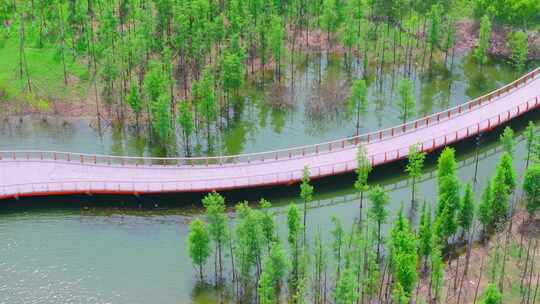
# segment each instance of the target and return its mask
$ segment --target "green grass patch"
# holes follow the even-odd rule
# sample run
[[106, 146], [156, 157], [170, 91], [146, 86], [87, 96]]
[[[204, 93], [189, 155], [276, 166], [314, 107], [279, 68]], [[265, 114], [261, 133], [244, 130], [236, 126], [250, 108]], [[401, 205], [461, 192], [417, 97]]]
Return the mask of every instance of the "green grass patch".
[[37, 100], [41, 100], [41, 107], [43, 107], [43, 100], [50, 101], [83, 95], [88, 87], [88, 72], [86, 66], [73, 60], [73, 56], [66, 49], [66, 67], [68, 75], [68, 85], [64, 85], [64, 75], [60, 49], [54, 45], [49, 44], [41, 48], [34, 48], [32, 42], [28, 42], [25, 48], [25, 52], [29, 76], [31, 81], [32, 92], [31, 97], [28, 97], [26, 77], [20, 78], [20, 56], [19, 39], [15, 34], [0, 43], [0, 100], [6, 101], [21, 100], [33, 103]]

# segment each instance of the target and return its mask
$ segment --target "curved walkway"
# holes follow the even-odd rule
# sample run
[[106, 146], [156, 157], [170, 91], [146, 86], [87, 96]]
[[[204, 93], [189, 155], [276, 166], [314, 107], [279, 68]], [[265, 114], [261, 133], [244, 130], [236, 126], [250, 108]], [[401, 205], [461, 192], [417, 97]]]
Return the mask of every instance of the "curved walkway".
[[417, 144], [422, 151], [430, 152], [441, 147], [490, 130], [497, 126], [540, 106], [540, 67], [523, 77], [493, 92], [456, 107], [405, 124], [363, 135], [315, 145], [260, 153], [204, 158], [146, 158], [83, 154], [48, 151], [0, 151], [0, 199], [17, 198], [23, 196], [34, 196], [80, 194], [135, 194], [170, 192], [218, 191], [230, 189], [294, 183], [301, 179], [303, 168], [308, 165], [312, 179], [352, 171], [356, 168], [356, 157], [358, 144], [366, 148], [369, 158], [374, 166], [391, 162], [407, 157], [410, 145]]

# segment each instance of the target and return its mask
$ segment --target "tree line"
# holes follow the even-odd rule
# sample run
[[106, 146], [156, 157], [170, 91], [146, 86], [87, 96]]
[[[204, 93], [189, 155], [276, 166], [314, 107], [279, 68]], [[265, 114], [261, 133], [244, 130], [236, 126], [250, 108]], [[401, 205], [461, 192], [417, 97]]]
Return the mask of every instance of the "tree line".
[[[379, 75], [384, 67], [400, 70], [406, 79], [414, 67], [428, 68], [439, 56], [445, 65], [453, 65], [456, 23], [463, 7], [472, 6], [468, 1], [368, 0], [118, 0], [111, 1], [37, 0], [29, 1], [1, 0], [0, 5], [0, 42], [18, 44], [18, 75], [23, 89], [30, 95], [34, 88], [26, 57], [27, 47], [54, 49], [63, 67], [64, 84], [69, 85], [68, 62], [76, 62], [86, 65], [92, 88], [98, 118], [107, 108], [120, 122], [132, 117], [138, 127], [140, 122], [149, 126], [158, 142], [168, 142], [178, 127], [188, 153], [191, 137], [205, 135], [209, 137], [228, 125], [242, 94], [241, 90], [247, 81], [262, 73], [261, 82], [269, 72], [273, 82], [294, 81], [295, 53], [307, 54], [314, 48], [318, 53], [334, 51], [336, 46], [342, 46], [344, 54], [344, 67], [349, 70], [355, 65], [364, 77], [371, 71]], [[506, 19], [498, 15], [500, 8], [496, 7], [482, 18], [480, 44], [477, 51], [479, 60], [484, 62], [491, 21], [502, 22]], [[520, 67], [527, 57], [526, 35], [518, 33], [512, 35], [513, 57]], [[528, 26], [532, 26], [539, 18], [529, 9]], [[321, 39], [316, 47], [309, 44], [314, 34]], [[485, 7], [483, 0], [475, 0], [476, 7]], [[400, 94], [407, 88], [400, 85]]]
[[[367, 178], [373, 169], [362, 146], [358, 148], [357, 178], [354, 185], [358, 195], [358, 215], [350, 228], [344, 227], [339, 218], [332, 217], [331, 238], [324, 240], [320, 228], [314, 229], [310, 236], [306, 235], [308, 211], [315, 189], [310, 185], [309, 168], [305, 167], [300, 189], [301, 206], [293, 202], [286, 208], [286, 235], [283, 240], [277, 230], [276, 211], [271, 209], [272, 204], [262, 198], [256, 209], [243, 202], [236, 205], [234, 220], [229, 218], [223, 197], [217, 193], [209, 193], [202, 201], [206, 213], [191, 222], [187, 243], [188, 251], [201, 281], [205, 280], [205, 264], [214, 256], [214, 282], [221, 285], [229, 277], [233, 298], [240, 302], [275, 303], [287, 302], [298, 303], [445, 303], [449, 295], [442, 294], [446, 271], [452, 262], [450, 258], [461, 248], [467, 251], [465, 266], [461, 270], [457, 262], [453, 288], [445, 292], [461, 296], [463, 283], [470, 266], [469, 261], [477, 224], [481, 225], [480, 238], [482, 242], [512, 226], [510, 219], [516, 208], [515, 198], [518, 188], [516, 174], [513, 163], [515, 143], [514, 132], [507, 126], [500, 138], [503, 149], [494, 175], [483, 189], [480, 200], [476, 198], [476, 183], [463, 184], [458, 176], [454, 149], [446, 147], [437, 160], [437, 201], [433, 208], [431, 203], [420, 199], [417, 182], [422, 173], [425, 155], [414, 146], [410, 148], [406, 170], [410, 180], [411, 193], [410, 202], [402, 203], [396, 218], [390, 223], [388, 207], [391, 198], [379, 185], [370, 185]], [[531, 219], [540, 207], [540, 138], [537, 127], [531, 122], [525, 132], [527, 152], [526, 169], [522, 185], [523, 203]], [[490, 266], [490, 283], [484, 294], [477, 296], [481, 303], [502, 303], [504, 268], [509, 246], [504, 246], [504, 253], [495, 249]], [[404, 205], [414, 208], [421, 204], [420, 219], [418, 225], [404, 215]], [[391, 224], [390, 232], [383, 234], [383, 225]], [[364, 199], [366, 195], [369, 203], [366, 209]], [[531, 251], [529, 241], [527, 259]], [[529, 291], [527, 302], [533, 297]]]

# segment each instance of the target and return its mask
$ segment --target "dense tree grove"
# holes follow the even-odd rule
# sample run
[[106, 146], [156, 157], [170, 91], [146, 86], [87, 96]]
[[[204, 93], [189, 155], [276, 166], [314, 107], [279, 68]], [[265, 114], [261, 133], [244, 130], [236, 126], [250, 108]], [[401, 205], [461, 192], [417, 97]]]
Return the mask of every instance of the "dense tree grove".
[[[480, 24], [479, 43], [474, 55], [481, 64], [486, 63], [492, 25], [496, 23], [517, 27], [506, 37], [512, 52], [510, 58], [518, 70], [522, 70], [527, 59], [528, 41], [526, 32], [540, 23], [538, 0], [495, 1], [475, 0], [430, 1], [402, 0], [377, 1], [371, 0], [286, 0], [280, 1], [258, 0], [143, 0], [33, 1], [1, 0], [0, 5], [0, 47], [9, 44], [19, 46], [17, 75], [20, 80], [20, 89], [28, 94], [39, 95], [26, 56], [28, 48], [53, 49], [62, 68], [65, 86], [70, 86], [73, 79], [70, 69], [74, 63], [87, 68], [86, 77], [93, 87], [92, 92], [98, 118], [107, 110], [120, 122], [133, 117], [137, 127], [141, 122], [150, 127], [156, 136], [151, 137], [162, 143], [168, 143], [178, 129], [181, 133], [186, 155], [190, 153], [190, 137], [206, 135], [208, 139], [221, 128], [226, 128], [233, 117], [246, 80], [267, 81], [266, 71], [271, 70], [271, 81], [294, 80], [294, 55], [342, 51], [346, 70], [357, 68], [366, 79], [352, 81], [349, 103], [357, 121], [357, 131], [368, 104], [366, 83], [368, 74], [381, 72], [384, 67], [400, 67], [404, 76], [397, 87], [401, 120], [406, 121], [413, 118], [415, 112], [414, 89], [409, 78], [413, 67], [431, 68], [432, 62], [444, 57], [444, 65], [454, 53], [456, 18], [464, 11], [474, 11]], [[320, 39], [316, 45], [311, 45], [312, 35]]]
[[[305, 168], [301, 183], [299, 201], [283, 209], [286, 220], [286, 243], [276, 229], [275, 214], [270, 208], [270, 202], [262, 200], [258, 208], [253, 208], [243, 201], [236, 206], [237, 215], [231, 231], [224, 210], [224, 200], [218, 193], [210, 193], [202, 200], [206, 210], [205, 223], [196, 218], [190, 227], [189, 252], [199, 273], [213, 251], [217, 284], [222, 281], [222, 262], [220, 245], [230, 246], [230, 275], [234, 289], [233, 296], [243, 301], [265, 303], [372, 303], [376, 302], [407, 303], [445, 303], [448, 297], [461, 297], [463, 282], [470, 267], [470, 255], [478, 221], [482, 226], [482, 241], [494, 237], [496, 242], [487, 262], [479, 270], [487, 273], [487, 287], [479, 292], [477, 286], [473, 297], [480, 303], [501, 303], [505, 287], [504, 274], [507, 257], [510, 253], [508, 238], [503, 246], [498, 239], [512, 230], [512, 223], [507, 222], [515, 207], [511, 202], [512, 193], [518, 189], [512, 160], [515, 143], [513, 131], [507, 127], [500, 139], [504, 148], [493, 176], [482, 191], [481, 199], [477, 203], [475, 186], [471, 183], [463, 183], [457, 176], [457, 164], [454, 148], [445, 148], [439, 156], [437, 168], [438, 199], [432, 214], [432, 205], [424, 200], [421, 209], [418, 223], [405, 215], [403, 202], [396, 216], [388, 209], [390, 199], [386, 190], [379, 185], [369, 186], [368, 179], [371, 167], [367, 160], [364, 147], [358, 146], [358, 165], [355, 186], [359, 199], [366, 192], [369, 199], [367, 219], [360, 214], [348, 229], [337, 216], [331, 216], [331, 227], [326, 235], [330, 239], [324, 240], [320, 227], [308, 227], [307, 212], [313, 200], [314, 187], [310, 185], [309, 168]], [[540, 160], [534, 156], [525, 174], [522, 186], [525, 209], [532, 218], [540, 207]], [[412, 145], [406, 170], [411, 177], [412, 210], [415, 210], [415, 180], [422, 176], [424, 156]], [[534, 147], [540, 146], [540, 138], [534, 125], [530, 125], [525, 135], [530, 137], [531, 154], [538, 155]], [[456, 254], [456, 247], [467, 251], [465, 263], [458, 258], [454, 266], [450, 256]], [[532, 298], [531, 292], [523, 288], [522, 297]], [[529, 273], [529, 261], [525, 261], [523, 273]], [[528, 242], [527, 257], [531, 250], [531, 241]], [[210, 242], [215, 243], [212, 251]]]

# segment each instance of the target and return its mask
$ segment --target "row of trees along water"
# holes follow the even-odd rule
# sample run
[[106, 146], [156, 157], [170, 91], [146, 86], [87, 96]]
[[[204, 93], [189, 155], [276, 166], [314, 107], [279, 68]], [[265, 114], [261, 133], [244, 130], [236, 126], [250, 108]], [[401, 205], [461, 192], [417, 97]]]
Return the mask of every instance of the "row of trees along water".
[[100, 118], [105, 106], [120, 122], [132, 117], [138, 127], [141, 120], [148, 123], [159, 142], [167, 142], [179, 125], [187, 148], [192, 134], [210, 136], [229, 124], [246, 81], [255, 73], [263, 74], [259, 80], [264, 82], [270, 72], [274, 82], [289, 81], [294, 84], [296, 54], [309, 55], [310, 51], [344, 53], [344, 69], [359, 69], [356, 74], [365, 76], [370, 71], [380, 74], [384, 67], [400, 71], [406, 78], [413, 69], [429, 69], [435, 60], [451, 66], [454, 58], [456, 22], [466, 15], [481, 20], [479, 44], [474, 54], [480, 64], [486, 64], [492, 23], [514, 26], [509, 38], [512, 50], [511, 60], [522, 70], [527, 54], [527, 31], [540, 23], [540, 5], [534, 0], [493, 1], [439, 0], [274, 0], [118, 0], [108, 1], [34, 0], [30, 1], [0, 0], [0, 45], [10, 44], [17, 45], [18, 75], [21, 87], [28, 96], [47, 98], [33, 83], [33, 79], [41, 75], [30, 75], [26, 53], [29, 48], [54, 49], [62, 66], [64, 85], [70, 86], [70, 67], [73, 62], [85, 65], [93, 96], [87, 102], [95, 102], [95, 110]]
[[[357, 218], [350, 228], [344, 227], [338, 218], [332, 217], [331, 239], [324, 240], [320, 227], [307, 234], [308, 213], [314, 190], [309, 178], [309, 168], [304, 168], [304, 176], [300, 185], [300, 197], [304, 207], [291, 203], [286, 209], [286, 237], [280, 236], [271, 203], [262, 198], [257, 209], [250, 207], [246, 201], [236, 204], [234, 220], [230, 220], [223, 197], [217, 193], [210, 193], [202, 201], [206, 214], [191, 221], [187, 249], [201, 281], [205, 280], [205, 264], [214, 255], [214, 282], [230, 290], [234, 301], [266, 303], [290, 302], [295, 303], [407, 303], [446, 303], [450, 295], [458, 303], [472, 303], [472, 298], [465, 299], [462, 289], [467, 276], [473, 241], [479, 235], [475, 228], [479, 222], [481, 226], [480, 238], [484, 240], [512, 225], [508, 220], [515, 211], [518, 187], [513, 161], [515, 140], [513, 130], [507, 127], [501, 137], [503, 149], [495, 174], [483, 189], [480, 200], [476, 201], [475, 183], [462, 184], [457, 175], [455, 153], [452, 148], [445, 148], [439, 157], [437, 178], [438, 192], [437, 202], [433, 211], [430, 203], [421, 200], [416, 185], [423, 171], [424, 154], [411, 147], [406, 171], [410, 179], [411, 190], [410, 205], [421, 204], [421, 216], [418, 226], [403, 215], [403, 204], [388, 233], [384, 236], [381, 228], [389, 222], [389, 196], [380, 186], [368, 184], [368, 176], [372, 169], [362, 146], [358, 151], [357, 179], [354, 184], [359, 201]], [[523, 203], [531, 218], [540, 207], [540, 137], [534, 124], [530, 123], [526, 131], [527, 150], [526, 169], [523, 181]], [[489, 266], [483, 269], [489, 273], [489, 286], [482, 296], [476, 292], [474, 299], [486, 303], [500, 303], [505, 284], [505, 267], [509, 248], [507, 237], [505, 246], [495, 248]], [[446, 259], [467, 248], [465, 267], [456, 267], [453, 279], [445, 278]], [[536, 292], [523, 292], [522, 303], [530, 303]], [[528, 260], [522, 271], [527, 275], [530, 266]], [[443, 281], [447, 281], [446, 296], [443, 292]], [[370, 204], [364, 207], [366, 195]]]

